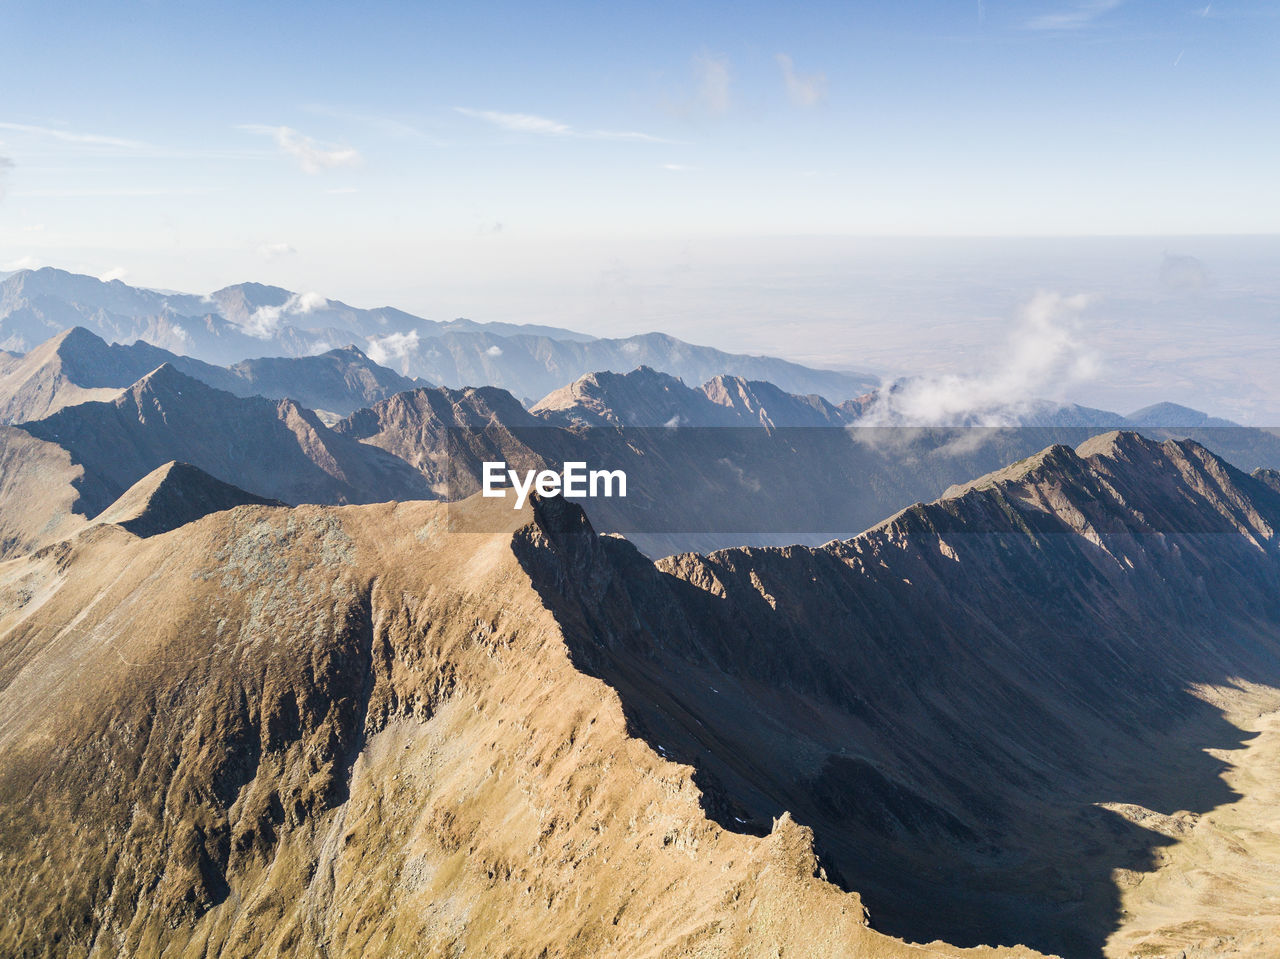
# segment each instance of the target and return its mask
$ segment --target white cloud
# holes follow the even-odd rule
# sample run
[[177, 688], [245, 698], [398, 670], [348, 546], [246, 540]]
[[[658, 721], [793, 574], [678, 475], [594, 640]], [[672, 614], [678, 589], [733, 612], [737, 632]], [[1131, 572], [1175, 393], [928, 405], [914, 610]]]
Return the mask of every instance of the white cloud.
[[124, 267], [117, 266], [112, 269], [100, 275], [98, 279], [105, 284], [115, 280], [123, 280], [128, 272]]
[[291, 245], [284, 242], [267, 243], [263, 242], [257, 249], [258, 255], [265, 260], [273, 260], [285, 256], [296, 254], [297, 250]]
[[572, 128], [566, 124], [536, 115], [516, 113], [508, 113], [459, 107], [455, 110], [461, 114], [485, 121], [511, 131], [556, 136], [570, 136], [573, 132]]
[[64, 143], [94, 147], [108, 147], [129, 150], [149, 149], [148, 145], [136, 140], [93, 134], [81, 133], [57, 128], [7, 122], [0, 122], [0, 129], [56, 140]]
[[277, 334], [286, 316], [307, 314], [328, 304], [327, 299], [314, 291], [301, 294], [292, 294], [283, 305], [261, 307], [254, 311], [241, 328], [248, 335], [263, 339], [271, 339]]
[[367, 347], [365, 351], [369, 358], [378, 364], [384, 364], [389, 360], [395, 358], [403, 358], [417, 351], [419, 343], [419, 334], [415, 329], [406, 333], [393, 333], [383, 337], [368, 337], [367, 342]]
[[723, 115], [729, 110], [731, 99], [730, 91], [731, 77], [728, 57], [704, 53], [695, 58], [694, 65], [699, 79], [698, 102], [705, 111], [713, 115]]
[[661, 165], [661, 168], [673, 172], [686, 172], [694, 170], [695, 168], [687, 165], [674, 163], [666, 163]]
[[492, 357], [497, 357], [503, 355], [503, 350], [499, 346], [495, 344], [486, 349], [485, 354]]
[[1067, 31], [1081, 29], [1088, 26], [1100, 17], [1121, 5], [1124, 0], [1088, 0], [1076, 4], [1071, 8], [1034, 17], [1027, 21], [1025, 25], [1028, 29], [1046, 31]]
[[323, 144], [287, 126], [271, 126], [251, 124], [239, 127], [248, 132], [272, 137], [281, 151], [295, 158], [304, 172], [315, 175], [327, 169], [355, 166], [362, 162], [362, 155], [353, 147], [333, 144]]
[[563, 122], [531, 114], [481, 110], [463, 107], [455, 107], [455, 111], [462, 115], [481, 120], [511, 132], [524, 133], [550, 137], [651, 142], [670, 142], [662, 138], [636, 131], [592, 130], [579, 130]]
[[0, 199], [3, 199], [5, 194], [5, 181], [7, 172], [14, 167], [13, 161], [7, 157], [0, 156]]
[[301, 294], [296, 294], [285, 307], [290, 312], [301, 314], [307, 314], [327, 306], [329, 302], [322, 294], [312, 291]]
[[826, 78], [822, 73], [805, 76], [798, 75], [795, 71], [793, 62], [790, 56], [784, 53], [778, 53], [775, 58], [782, 72], [784, 83], [789, 97], [794, 105], [803, 108], [812, 108], [824, 98], [826, 90]]
[[7, 272], [13, 272], [31, 269], [38, 269], [40, 266], [40, 261], [33, 256], [27, 255], [0, 265], [0, 270]]
[[205, 188], [148, 188], [66, 188], [27, 190], [14, 195], [32, 198], [98, 198], [102, 197], [123, 198], [139, 198], [207, 195], [215, 191]]
[[958, 374], [914, 378], [884, 388], [858, 425], [933, 426], [956, 425], [1009, 426], [1018, 424], [1019, 417], [1034, 408], [1036, 401], [1057, 398], [1067, 386], [1097, 377], [1100, 365], [1095, 353], [1076, 336], [1078, 315], [1093, 299], [1086, 295], [1067, 296], [1042, 290], [1023, 309], [1021, 324], [1015, 327], [1001, 352], [1001, 361], [982, 375]]

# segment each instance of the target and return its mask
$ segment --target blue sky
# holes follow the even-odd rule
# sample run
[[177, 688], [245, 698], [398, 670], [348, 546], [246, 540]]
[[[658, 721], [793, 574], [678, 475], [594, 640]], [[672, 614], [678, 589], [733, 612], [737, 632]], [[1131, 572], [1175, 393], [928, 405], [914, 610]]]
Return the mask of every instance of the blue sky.
[[[1128, 289], [1150, 291], [1164, 254], [1205, 256], [1195, 236], [1280, 233], [1280, 54], [1280, 10], [1274, 2], [1197, 3], [1088, 0], [863, 3], [437, 4], [6, 3], [0, 48], [0, 270], [47, 264], [147, 285], [203, 291], [250, 278], [372, 305], [388, 302], [430, 316], [562, 323], [605, 334], [659, 328], [693, 339], [822, 361], [833, 324], [889, 324], [897, 307], [965, 329], [977, 316], [1013, 316], [1046, 279], [1062, 278], [1066, 295], [1111, 285], [1077, 247], [1073, 266], [1023, 259], [1018, 271], [968, 256], [969, 272], [944, 289], [929, 272], [930, 301], [913, 294], [936, 250], [879, 287], [872, 245], [808, 247], [802, 237], [1149, 236]], [[833, 362], [855, 366], [866, 335], [830, 346]], [[1249, 315], [1272, 317], [1272, 290]], [[986, 292], [957, 311], [979, 277]], [[1209, 275], [1232, 276], [1231, 265], [1209, 263]], [[938, 335], [932, 344], [951, 356], [956, 344]], [[853, 274], [841, 249], [861, 251]], [[913, 361], [908, 333], [900, 367]]]
[[1280, 23], [1274, 3], [1191, 4], [1101, 0], [1013, 3], [965, 3], [665, 4], [222, 4], [7, 4], [0, 53], [0, 156], [6, 157], [3, 243], [21, 249], [15, 228], [43, 226], [87, 245], [183, 243], [301, 249], [310, 236], [339, 229], [366, 243], [446, 238], [500, 229], [529, 236], [703, 234], [1175, 234], [1273, 232], [1280, 224], [1276, 98], [1280, 90]]

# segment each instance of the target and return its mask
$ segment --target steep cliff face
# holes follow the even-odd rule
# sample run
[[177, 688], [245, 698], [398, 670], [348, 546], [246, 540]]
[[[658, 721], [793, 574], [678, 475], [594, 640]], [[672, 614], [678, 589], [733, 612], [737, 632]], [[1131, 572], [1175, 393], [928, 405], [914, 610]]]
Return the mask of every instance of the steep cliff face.
[[1160, 817], [1193, 817], [1239, 798], [1220, 778], [1227, 764], [1214, 749], [1234, 750], [1251, 736], [1224, 719], [1222, 705], [1250, 695], [1258, 709], [1274, 710], [1274, 695], [1258, 687], [1280, 685], [1280, 495], [1191, 443], [1153, 443], [1133, 434], [1108, 434], [1074, 450], [1057, 446], [928, 506], [916, 506], [854, 539], [815, 549], [739, 549], [662, 559], [655, 571], [622, 541], [592, 537], [566, 517], [546, 548], [522, 554], [540, 590], [564, 625], [576, 663], [617, 689], [635, 732], [696, 769], [708, 813], [728, 828], [759, 832], [783, 809], [813, 828], [828, 874], [864, 895], [874, 926], [913, 938], [969, 943], [1020, 942], [1072, 956], [1098, 955], [1124, 918], [1117, 872], [1138, 877], [1154, 868], [1177, 833], [1149, 828]]
[[545, 555], [552, 547], [547, 519], [512, 513], [506, 529], [487, 536], [451, 536], [442, 505], [416, 503], [340, 508], [240, 507], [143, 540], [108, 524], [0, 568], [0, 953], [14, 956], [700, 956], [955, 956], [955, 949], [911, 947], [867, 929], [862, 901], [823, 880], [807, 829], [783, 814], [758, 838], [727, 831], [705, 817], [691, 771], [630, 734], [616, 692], [574, 667], [558, 623], [511, 549]]

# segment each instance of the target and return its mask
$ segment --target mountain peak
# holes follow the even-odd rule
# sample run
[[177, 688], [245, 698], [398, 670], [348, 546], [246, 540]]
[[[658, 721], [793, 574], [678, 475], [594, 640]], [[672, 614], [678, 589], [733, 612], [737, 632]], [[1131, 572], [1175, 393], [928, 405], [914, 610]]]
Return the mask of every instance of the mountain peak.
[[1130, 413], [1124, 418], [1130, 423], [1136, 426], [1174, 428], [1213, 427], [1228, 427], [1237, 425], [1232, 421], [1212, 416], [1202, 411], [1171, 402], [1160, 402]]
[[83, 326], [73, 326], [58, 334], [49, 341], [60, 354], [66, 351], [97, 350], [104, 348], [108, 345], [104, 339]]
[[1092, 437], [1076, 447], [1076, 453], [1083, 459], [1099, 456], [1112, 459], [1121, 458], [1131, 458], [1137, 455], [1150, 455], [1159, 453], [1162, 449], [1162, 444], [1154, 441], [1133, 430], [1112, 430]]
[[170, 461], [140, 479], [93, 521], [100, 524], [109, 523], [119, 525], [135, 535], [143, 538], [175, 529], [211, 513], [245, 505], [283, 506], [280, 502], [255, 495], [218, 479], [190, 464]]
[[184, 393], [197, 394], [220, 393], [224, 392], [209, 386], [177, 369], [171, 362], [165, 362], [138, 380], [122, 394], [117, 404], [127, 402], [130, 397], [136, 403], [147, 397], [157, 400], [162, 398], [171, 399]]

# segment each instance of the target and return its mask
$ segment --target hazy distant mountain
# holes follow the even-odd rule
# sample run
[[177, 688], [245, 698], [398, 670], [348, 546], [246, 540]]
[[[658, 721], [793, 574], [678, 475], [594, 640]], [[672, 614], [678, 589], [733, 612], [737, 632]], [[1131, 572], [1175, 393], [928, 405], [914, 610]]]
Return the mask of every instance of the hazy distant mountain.
[[498, 385], [529, 402], [593, 370], [627, 370], [644, 364], [697, 383], [723, 373], [773, 382], [787, 391], [822, 394], [835, 403], [868, 390], [876, 381], [866, 375], [811, 369], [779, 359], [726, 353], [656, 333], [610, 340], [552, 327], [457, 320], [445, 322], [427, 320], [392, 308], [358, 309], [313, 293], [298, 294], [276, 287], [246, 282], [202, 296], [145, 290], [47, 268], [17, 272], [0, 281], [0, 349], [24, 353], [69, 327], [81, 326], [112, 342], [142, 341], [210, 364], [226, 365], [266, 355], [300, 358], [356, 342], [375, 362], [394, 368], [407, 378], [452, 386]]
[[719, 426], [774, 427], [831, 426], [847, 424], [847, 415], [818, 395], [795, 396], [770, 383], [721, 374], [712, 378], [698, 388], [689, 388], [680, 379], [643, 366], [629, 373], [596, 372], [550, 393], [529, 409], [532, 413], [550, 422], [567, 424], [653, 427], [664, 426], [715, 427]]
[[277, 399], [294, 398], [306, 407], [343, 415], [399, 392], [428, 384], [408, 379], [374, 363], [356, 347], [339, 348], [317, 356], [244, 360], [227, 369], [170, 352], [141, 341], [129, 345], [109, 344], [83, 327], [75, 327], [50, 339], [23, 356], [0, 357], [0, 422], [20, 422], [38, 419], [66, 406], [90, 400], [110, 399], [149, 372], [166, 363], [202, 382], [242, 397], [256, 395]]
[[487, 333], [449, 333], [397, 345], [398, 354], [383, 361], [403, 372], [454, 387], [479, 384], [500, 386], [529, 402], [593, 371], [625, 372], [643, 365], [696, 384], [722, 374], [772, 382], [785, 390], [801, 393], [817, 393], [837, 401], [866, 391], [876, 380], [861, 374], [811, 369], [777, 358], [732, 354], [711, 348], [690, 345], [665, 334], [651, 333], [624, 338], [577, 341], [522, 335], [502, 337]]
[[356, 346], [348, 346], [313, 356], [287, 357], [266, 357], [241, 361], [229, 367], [224, 389], [242, 396], [259, 395], [271, 398], [293, 398], [308, 408], [345, 415], [403, 391], [431, 385], [421, 379], [412, 380], [375, 363]]
[[625, 471], [629, 480], [626, 499], [593, 499], [586, 508], [599, 529], [625, 534], [650, 555], [744, 543], [818, 543], [859, 532], [883, 516], [919, 500], [932, 499], [952, 484], [1025, 456], [1056, 440], [1080, 442], [1093, 432], [1084, 428], [862, 430], [820, 426], [839, 414], [825, 401], [785, 394], [770, 385], [720, 377], [695, 390], [664, 374], [645, 368], [628, 374], [595, 373], [526, 410], [508, 392], [491, 387], [476, 390], [422, 389], [387, 399], [334, 425], [335, 432], [383, 449], [419, 469], [437, 495], [455, 500], [480, 490], [482, 462], [502, 460], [516, 470], [554, 468], [569, 460]]
[[1239, 425], [1229, 420], [1213, 417], [1203, 412], [1169, 402], [1161, 402], [1128, 414], [1125, 418], [1133, 426], [1149, 426], [1175, 428], [1200, 427], [1235, 427]]
[[[546, 396], [527, 411], [508, 393], [492, 387], [476, 390], [427, 389], [402, 394], [362, 410], [334, 426], [335, 431], [388, 451], [419, 469], [436, 494], [454, 500], [479, 490], [483, 462], [502, 460], [515, 470], [558, 468], [567, 460], [625, 470], [631, 487], [625, 500], [594, 499], [585, 508], [599, 529], [624, 534], [649, 555], [741, 544], [815, 544], [856, 534], [886, 514], [940, 496], [948, 487], [1025, 457], [1054, 443], [1073, 445], [1125, 421], [1122, 415], [1075, 406], [1024, 404], [1018, 411], [1027, 424], [998, 427], [885, 425], [816, 397], [787, 394], [773, 385], [720, 376], [695, 389], [668, 375], [644, 367], [627, 374], [594, 373]], [[1143, 427], [1157, 439], [1189, 433], [1245, 470], [1280, 465], [1280, 437], [1252, 428], [1185, 430]]]

